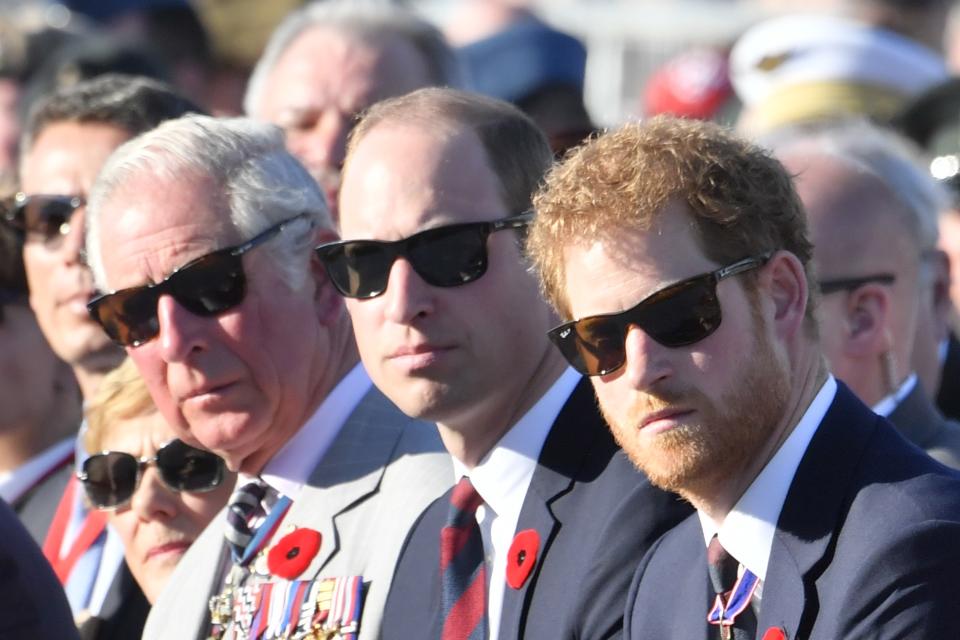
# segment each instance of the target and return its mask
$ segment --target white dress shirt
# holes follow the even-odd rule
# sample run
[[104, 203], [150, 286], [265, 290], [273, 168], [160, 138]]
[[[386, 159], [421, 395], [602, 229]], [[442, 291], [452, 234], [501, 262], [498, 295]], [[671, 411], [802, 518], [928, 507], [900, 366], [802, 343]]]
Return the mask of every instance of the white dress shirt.
[[545, 441], [554, 422], [581, 378], [572, 368], [568, 368], [523, 417], [509, 429], [491, 451], [471, 470], [454, 457], [455, 481], [467, 475], [484, 502], [477, 510], [476, 516], [482, 535], [488, 581], [487, 611], [490, 639], [498, 635], [506, 577], [507, 555], [515, 534], [521, 509]]
[[[316, 411], [293, 437], [268, 461], [260, 475], [261, 479], [280, 494], [296, 500], [312, 472], [332, 444], [348, 418], [371, 387], [372, 383], [362, 364], [358, 364], [344, 376], [322, 402]], [[237, 486], [241, 486], [252, 479], [250, 475], [241, 474]]]
[[74, 447], [74, 437], [71, 436], [49, 447], [15, 469], [0, 473], [0, 498], [12, 505], [31, 489], [69, 455]]
[[[836, 395], [837, 385], [834, 376], [829, 376], [794, 429], [720, 524], [702, 512], [698, 511], [706, 546], [715, 534], [726, 551], [759, 578], [762, 583], [766, 576], [770, 554], [778, 520], [795, 473], [808, 446]], [[759, 586], [753, 598], [760, 599]]]
[[917, 377], [915, 373], [911, 373], [901, 385], [892, 393], [886, 396], [872, 407], [873, 412], [883, 417], [887, 418], [913, 390], [917, 382]]

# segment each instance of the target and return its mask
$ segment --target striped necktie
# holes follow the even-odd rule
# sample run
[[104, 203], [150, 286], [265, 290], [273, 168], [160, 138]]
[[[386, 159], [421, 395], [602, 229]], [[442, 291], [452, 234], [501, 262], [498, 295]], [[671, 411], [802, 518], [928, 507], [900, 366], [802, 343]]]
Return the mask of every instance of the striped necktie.
[[262, 503], [267, 491], [267, 486], [262, 480], [254, 480], [243, 485], [235, 490], [228, 503], [226, 522], [225, 537], [230, 547], [234, 561], [239, 561], [257, 530], [249, 525], [256, 517], [265, 515], [265, 510]]
[[475, 517], [476, 510], [483, 501], [467, 477], [463, 477], [453, 489], [450, 499], [450, 508], [446, 526], [441, 530], [440, 543], [441, 600], [443, 621], [442, 640], [487, 640], [486, 593], [486, 573], [481, 532]]

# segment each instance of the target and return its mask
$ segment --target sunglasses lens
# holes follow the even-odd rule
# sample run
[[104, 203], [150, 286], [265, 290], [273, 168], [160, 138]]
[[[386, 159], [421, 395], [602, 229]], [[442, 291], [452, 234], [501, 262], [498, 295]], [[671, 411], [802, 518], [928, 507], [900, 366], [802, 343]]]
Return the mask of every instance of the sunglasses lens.
[[95, 507], [102, 508], [114, 507], [123, 504], [131, 498], [136, 487], [139, 466], [137, 460], [131, 455], [120, 452], [108, 452], [89, 457], [83, 464], [83, 472], [85, 476], [83, 483], [87, 495], [90, 501]]
[[157, 335], [159, 328], [157, 313], [158, 292], [154, 289], [144, 287], [124, 290], [95, 299], [88, 307], [93, 317], [103, 328], [111, 339], [123, 346], [135, 346], [150, 340]]
[[583, 370], [591, 372], [591, 375], [603, 375], [620, 367], [625, 361], [624, 343], [625, 335], [625, 328], [617, 318], [593, 318], [577, 323], [573, 331], [576, 337], [571, 341], [576, 350], [578, 358], [583, 364]]
[[408, 257], [416, 272], [428, 283], [434, 286], [445, 287], [457, 286], [471, 282], [484, 274], [487, 268], [486, 240], [488, 236], [485, 226], [469, 224], [444, 227], [421, 233], [408, 244]]
[[372, 241], [354, 241], [330, 246], [320, 253], [321, 258], [333, 283], [344, 296], [359, 298], [369, 298], [382, 294], [386, 287], [390, 269], [395, 257], [390, 245]]
[[[242, 265], [242, 256], [233, 254], [229, 251], [219, 251], [203, 257], [181, 269], [171, 276], [168, 281], [172, 294], [179, 304], [195, 315], [202, 316], [211, 316], [216, 315], [236, 306], [242, 302], [245, 294], [245, 277]], [[155, 304], [152, 312], [156, 315]]]
[[19, 205], [14, 217], [14, 225], [26, 232], [40, 236], [47, 242], [59, 237], [69, 231], [69, 221], [76, 208], [74, 199], [61, 196], [30, 196]]
[[693, 344], [707, 337], [720, 326], [721, 318], [721, 308], [717, 297], [715, 280], [709, 276], [679, 283], [660, 292], [649, 298], [644, 306], [642, 318], [638, 318], [637, 322], [646, 333], [659, 343], [667, 347], [679, 347]]
[[192, 447], [179, 440], [174, 440], [159, 451], [157, 457], [157, 465], [163, 480], [170, 488], [179, 491], [201, 492], [213, 489], [222, 482], [224, 475], [224, 464], [222, 459], [212, 453]]

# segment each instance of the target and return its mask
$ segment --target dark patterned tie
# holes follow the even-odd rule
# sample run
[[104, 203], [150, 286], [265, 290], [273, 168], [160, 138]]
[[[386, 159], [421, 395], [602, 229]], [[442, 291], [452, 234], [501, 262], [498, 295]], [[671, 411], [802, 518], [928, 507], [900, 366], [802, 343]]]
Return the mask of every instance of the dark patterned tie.
[[267, 491], [267, 486], [262, 480], [255, 480], [245, 484], [234, 491], [228, 503], [226, 522], [225, 537], [230, 547], [234, 561], [239, 561], [256, 531], [250, 527], [250, 522], [258, 516], [263, 516], [265, 512], [262, 503]]
[[[751, 579], [756, 580], [752, 573], [746, 572], [743, 580], [738, 583], [739, 562], [723, 548], [715, 534], [707, 548], [708, 570], [716, 597], [713, 608], [708, 616], [712, 624], [718, 624], [721, 640], [754, 640], [756, 633], [757, 621], [750, 602], [754, 590], [749, 585]], [[719, 620], [728, 619], [732, 616], [735, 624], [720, 624]], [[713, 617], [719, 621], [714, 622]]]
[[483, 501], [467, 477], [463, 477], [454, 488], [450, 500], [450, 510], [446, 525], [441, 531], [440, 549], [441, 599], [443, 621], [442, 640], [487, 640], [486, 599], [486, 573], [481, 535], [475, 516], [476, 510]]

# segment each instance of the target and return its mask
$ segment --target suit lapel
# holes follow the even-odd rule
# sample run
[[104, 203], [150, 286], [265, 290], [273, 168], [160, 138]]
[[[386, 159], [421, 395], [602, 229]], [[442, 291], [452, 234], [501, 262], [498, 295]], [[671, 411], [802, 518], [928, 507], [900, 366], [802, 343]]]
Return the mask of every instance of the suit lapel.
[[817, 612], [814, 590], [816, 580], [829, 562], [835, 536], [842, 523], [848, 490], [858, 461], [877, 425], [877, 417], [863, 406], [843, 384], [838, 382], [837, 395], [814, 436], [800, 463], [782, 509], [772, 547], [767, 575], [763, 585], [758, 631], [761, 635], [769, 627], [784, 627], [788, 638], [808, 637]]
[[912, 443], [921, 448], [928, 448], [943, 427], [944, 419], [936, 411], [932, 403], [927, 397], [918, 380], [912, 390], [890, 414], [889, 419], [903, 436]]
[[299, 499], [295, 501], [285, 519], [279, 535], [287, 533], [291, 526], [313, 528], [321, 533], [321, 548], [302, 576], [314, 577], [327, 564], [339, 549], [341, 532], [338, 527], [338, 516], [376, 491], [386, 467], [400, 439], [404, 429], [411, 420], [405, 418], [376, 388], [372, 388], [364, 397], [349, 417], [321, 462], [313, 472]]
[[558, 518], [558, 507], [562, 497], [571, 490], [579, 474], [585, 458], [599, 435], [606, 433], [606, 426], [599, 415], [590, 383], [585, 379], [579, 382], [552, 426], [544, 444], [518, 519], [517, 532], [533, 528], [537, 533], [540, 543], [536, 567], [519, 590], [505, 585], [501, 616], [499, 639], [504, 640], [518, 637], [522, 624], [522, 619], [539, 574], [541, 565], [562, 522], [562, 517]]

